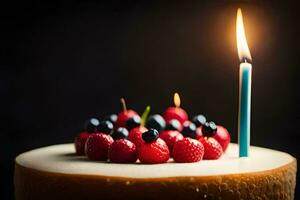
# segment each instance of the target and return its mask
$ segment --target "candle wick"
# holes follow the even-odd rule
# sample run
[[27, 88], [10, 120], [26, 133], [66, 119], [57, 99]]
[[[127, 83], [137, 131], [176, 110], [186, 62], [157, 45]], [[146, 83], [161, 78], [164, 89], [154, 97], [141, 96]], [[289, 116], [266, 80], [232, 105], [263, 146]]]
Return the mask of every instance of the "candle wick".
[[251, 59], [247, 58], [248, 57], [243, 57], [242, 61], [245, 63], [251, 63]]

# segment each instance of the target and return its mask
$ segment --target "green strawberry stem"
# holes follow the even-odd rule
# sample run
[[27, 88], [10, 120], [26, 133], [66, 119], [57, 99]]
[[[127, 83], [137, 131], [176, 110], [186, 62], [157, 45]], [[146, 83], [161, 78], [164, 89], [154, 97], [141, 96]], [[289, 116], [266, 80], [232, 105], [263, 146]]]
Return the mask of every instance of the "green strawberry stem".
[[120, 99], [123, 110], [123, 112], [126, 112], [127, 110], [125, 99], [123, 97]]
[[149, 106], [147, 106], [144, 111], [141, 118], [141, 126], [144, 126], [145, 124], [151, 109], [151, 107]]

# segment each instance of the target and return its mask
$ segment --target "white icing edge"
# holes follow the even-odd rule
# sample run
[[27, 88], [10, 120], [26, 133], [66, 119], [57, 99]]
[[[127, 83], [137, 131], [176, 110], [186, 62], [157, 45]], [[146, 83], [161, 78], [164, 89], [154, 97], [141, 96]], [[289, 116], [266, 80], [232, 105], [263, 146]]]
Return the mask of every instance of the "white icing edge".
[[154, 178], [188, 176], [208, 176], [232, 174], [236, 174], [256, 172], [270, 170], [278, 168], [291, 162], [295, 159], [290, 155], [286, 153], [269, 149], [251, 146], [250, 149], [250, 157], [244, 158], [238, 158], [238, 145], [231, 143], [225, 154], [218, 160], [205, 160], [195, 163], [170, 163], [147, 165], [138, 163], [136, 164], [119, 164], [102, 162], [90, 161], [83, 156], [75, 156], [74, 144], [67, 144], [55, 145], [41, 148], [26, 152], [16, 157], [16, 163], [22, 166], [42, 171], [67, 174], [90, 175], [94, 175], [118, 177], [139, 178]]

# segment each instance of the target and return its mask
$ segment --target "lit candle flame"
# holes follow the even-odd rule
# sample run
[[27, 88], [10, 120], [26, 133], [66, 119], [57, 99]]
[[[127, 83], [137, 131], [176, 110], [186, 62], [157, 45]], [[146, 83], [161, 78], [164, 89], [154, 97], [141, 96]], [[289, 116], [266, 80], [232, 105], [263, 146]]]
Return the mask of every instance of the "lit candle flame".
[[176, 93], [174, 95], [174, 104], [176, 107], [180, 107], [181, 102], [180, 99], [179, 95], [180, 94]]
[[236, 26], [236, 30], [237, 46], [239, 59], [243, 62], [250, 61], [252, 60], [249, 48], [247, 42], [244, 28], [242, 12], [240, 8], [237, 11]]

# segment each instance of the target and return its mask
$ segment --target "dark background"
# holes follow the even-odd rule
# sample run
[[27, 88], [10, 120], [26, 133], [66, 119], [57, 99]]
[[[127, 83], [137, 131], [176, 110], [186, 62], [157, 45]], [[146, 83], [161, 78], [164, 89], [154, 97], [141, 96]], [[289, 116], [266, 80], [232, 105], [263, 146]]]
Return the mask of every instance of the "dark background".
[[33, 2], [0, 4], [0, 49], [1, 135], [0, 155], [1, 165], [1, 199], [13, 199], [13, 181], [14, 157], [20, 153], [38, 147], [59, 143], [71, 142], [73, 138], [81, 129], [84, 119], [93, 116], [102, 116], [120, 111], [119, 98], [123, 96], [127, 99], [128, 106], [141, 112], [147, 104], [152, 106], [152, 113], [161, 112], [172, 103], [172, 96], [175, 91], [179, 92], [182, 98], [182, 105], [192, 116], [198, 113], [203, 113], [210, 119], [227, 127], [231, 133], [234, 143], [237, 138], [238, 89], [239, 60], [237, 54], [235, 38], [235, 26], [236, 8], [241, 7], [243, 11], [248, 41], [253, 60], [252, 127], [251, 144], [281, 150], [290, 153], [300, 160], [299, 135], [298, 127], [299, 119], [299, 88], [297, 71], [299, 63], [299, 9], [294, 2], [258, 1], [189, 1], [177, 3], [164, 1], [121, 1], [83, 2], [61, 1], [61, 3], [44, 4]]

